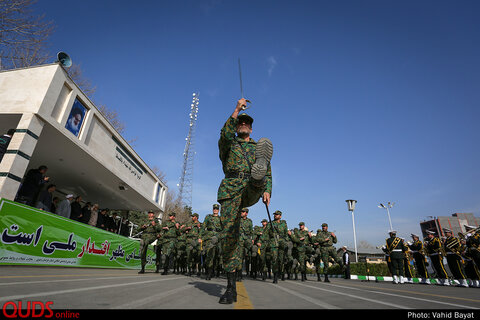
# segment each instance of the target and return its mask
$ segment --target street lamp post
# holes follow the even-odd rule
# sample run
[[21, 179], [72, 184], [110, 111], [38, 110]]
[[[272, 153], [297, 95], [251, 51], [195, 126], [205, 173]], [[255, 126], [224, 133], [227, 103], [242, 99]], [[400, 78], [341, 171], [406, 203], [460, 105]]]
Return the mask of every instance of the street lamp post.
[[354, 238], [355, 256], [355, 261], [358, 262], [357, 244], [356, 239], [355, 223], [354, 219], [354, 215], [355, 205], [357, 201], [355, 200], [346, 200], [346, 201], [348, 205], [348, 210], [352, 212], [352, 216], [353, 232]]
[[394, 202], [388, 202], [386, 207], [384, 204], [380, 203], [381, 204], [377, 207], [381, 208], [386, 209], [389, 221], [390, 229], [391, 230], [393, 230], [391, 219], [390, 215], [389, 208], [392, 208], [394, 204]]

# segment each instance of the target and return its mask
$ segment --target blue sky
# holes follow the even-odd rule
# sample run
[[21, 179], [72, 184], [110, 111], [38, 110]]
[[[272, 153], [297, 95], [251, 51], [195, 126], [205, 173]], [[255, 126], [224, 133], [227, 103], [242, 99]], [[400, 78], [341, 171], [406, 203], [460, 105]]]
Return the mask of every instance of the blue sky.
[[[383, 244], [389, 227], [386, 211], [377, 207], [380, 202], [396, 202], [391, 212], [393, 226], [405, 239], [420, 231], [419, 222], [430, 216], [448, 216], [456, 212], [471, 212], [480, 217], [480, 172], [478, 168], [480, 131], [478, 127], [480, 92], [480, 23], [478, 19], [480, 4], [476, 1], [204, 1], [76, 1], [64, 6], [64, 0], [38, 1], [35, 10], [54, 22], [57, 28], [51, 39], [51, 52], [65, 51], [81, 66], [85, 77], [97, 88], [92, 100], [118, 111], [126, 126], [125, 139], [137, 138], [134, 149], [151, 167], [157, 166], [165, 173], [170, 188], [176, 188], [180, 175], [192, 93], [198, 91], [200, 96], [193, 184], [193, 208], [203, 219], [210, 211], [223, 175], [217, 145], [220, 129], [233, 110], [240, 93], [237, 62], [241, 59], [245, 96], [254, 102], [248, 112], [254, 119], [253, 138], [268, 137], [274, 142], [272, 203], [269, 211], [281, 210], [291, 229], [303, 221], [310, 230], [317, 230], [324, 221], [337, 233], [339, 244], [353, 247], [352, 222], [345, 200], [352, 198], [358, 201], [355, 215], [357, 242], [365, 241], [374, 246]], [[251, 208], [249, 216], [256, 225], [267, 215], [261, 202]]]

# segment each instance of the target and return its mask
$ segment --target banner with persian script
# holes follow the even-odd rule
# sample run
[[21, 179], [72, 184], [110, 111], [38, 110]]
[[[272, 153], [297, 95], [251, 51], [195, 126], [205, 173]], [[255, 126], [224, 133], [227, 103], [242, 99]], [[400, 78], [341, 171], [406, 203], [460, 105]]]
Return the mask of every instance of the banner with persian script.
[[[7, 265], [27, 265], [91, 267], [139, 269], [141, 264], [139, 241], [122, 236], [100, 229], [57, 215], [4, 199], [0, 199], [0, 264]], [[155, 269], [155, 253], [152, 246], [147, 253], [147, 269]]]

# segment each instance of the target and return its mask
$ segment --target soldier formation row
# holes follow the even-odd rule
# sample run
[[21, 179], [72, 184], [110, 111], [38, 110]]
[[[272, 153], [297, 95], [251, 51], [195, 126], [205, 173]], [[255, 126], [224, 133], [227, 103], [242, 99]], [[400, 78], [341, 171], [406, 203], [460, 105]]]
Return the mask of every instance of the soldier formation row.
[[[418, 235], [412, 234], [412, 240], [405, 244], [403, 239], [396, 236], [396, 231], [390, 231], [390, 237], [386, 241], [386, 245], [382, 248], [386, 254], [389, 268], [393, 276], [393, 283], [404, 283], [406, 276], [408, 282], [412, 282], [413, 272], [410, 267], [409, 261], [413, 260], [419, 277], [421, 278], [421, 283], [430, 284], [428, 279], [432, 277], [437, 278], [442, 285], [450, 286], [453, 280], [458, 280], [459, 286], [468, 287], [480, 287], [480, 228], [476, 228], [471, 226], [464, 226], [468, 233], [465, 235], [459, 233], [459, 237], [455, 237], [452, 231], [448, 229], [443, 229], [446, 236], [442, 239], [431, 230], [427, 230], [427, 236], [422, 242]], [[427, 269], [427, 256], [432, 264], [435, 275], [430, 275]], [[445, 258], [452, 275], [452, 278], [447, 274], [443, 260]], [[472, 280], [469, 286], [467, 279]]]
[[[335, 234], [328, 231], [328, 226], [325, 222], [315, 235], [307, 231], [303, 222], [299, 222], [299, 227], [292, 230], [288, 229], [286, 221], [281, 219], [282, 211], [273, 212], [274, 219], [270, 224], [265, 218], [260, 226], [253, 226], [252, 220], [248, 216], [248, 208], [242, 208], [239, 222], [240, 226], [237, 238], [240, 244], [236, 257], [241, 260], [239, 264], [246, 270], [236, 270], [237, 280], [240, 280], [244, 272], [254, 278], [260, 277], [264, 280], [273, 273], [273, 282], [277, 283], [279, 279], [292, 278], [297, 279], [300, 272], [302, 282], [306, 279], [306, 264], [308, 260], [314, 263], [317, 275], [317, 280], [321, 281], [321, 270], [323, 269], [325, 281], [329, 282], [326, 270], [330, 262], [338, 263], [341, 267], [344, 263], [338, 256], [333, 244], [337, 242]], [[142, 268], [139, 273], [145, 273], [147, 247], [156, 240], [156, 273], [163, 267], [163, 274], [167, 274], [170, 269], [190, 275], [204, 273], [207, 280], [214, 276], [218, 276], [223, 269], [222, 249], [225, 236], [222, 231], [222, 223], [219, 214], [219, 204], [214, 204], [213, 213], [206, 216], [202, 224], [198, 219], [198, 214], [192, 214], [191, 220], [182, 225], [175, 221], [175, 213], [170, 213], [168, 219], [159, 225], [155, 220], [153, 213], [149, 213], [150, 224], [142, 226], [141, 243]]]

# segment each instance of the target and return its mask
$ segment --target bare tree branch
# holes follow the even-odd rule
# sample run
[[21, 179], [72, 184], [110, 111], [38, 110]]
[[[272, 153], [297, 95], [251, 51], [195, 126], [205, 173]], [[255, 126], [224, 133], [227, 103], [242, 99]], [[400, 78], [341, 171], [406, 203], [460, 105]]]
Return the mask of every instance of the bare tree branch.
[[33, 16], [31, 7], [37, 1], [33, 0], [0, 0], [0, 69], [6, 69], [26, 67], [41, 64], [54, 59], [46, 50], [48, 37], [53, 33], [53, 22], [45, 21], [44, 16]]

